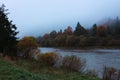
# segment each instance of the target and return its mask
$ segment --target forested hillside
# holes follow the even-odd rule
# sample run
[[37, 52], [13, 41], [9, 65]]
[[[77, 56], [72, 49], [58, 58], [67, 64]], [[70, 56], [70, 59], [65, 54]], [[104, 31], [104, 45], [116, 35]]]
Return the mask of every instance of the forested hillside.
[[93, 26], [89, 29], [87, 29], [78, 22], [75, 28], [76, 29], [72, 29], [71, 25], [70, 27], [69, 25], [65, 30], [61, 30], [57, 32], [57, 31], [54, 30], [49, 33], [49, 32], [40, 37], [37, 38], [37, 41], [40, 46], [49, 47], [85, 47], [94, 46], [92, 47], [97, 46], [95, 47], [99, 46], [103, 47], [102, 46], [116, 47], [120, 47], [120, 21], [118, 17], [116, 19], [112, 19], [107, 21], [106, 22], [99, 25], [95, 24], [93, 24]]

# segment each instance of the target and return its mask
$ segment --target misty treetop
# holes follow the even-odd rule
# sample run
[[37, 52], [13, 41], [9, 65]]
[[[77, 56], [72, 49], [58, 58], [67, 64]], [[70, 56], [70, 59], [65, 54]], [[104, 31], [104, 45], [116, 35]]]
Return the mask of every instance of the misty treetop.
[[71, 26], [68, 26], [63, 32], [62, 30], [58, 31], [58, 32], [54, 30], [49, 33], [45, 34], [41, 37], [39, 37], [38, 36], [37, 41], [40, 46], [49, 47], [84, 47], [95, 46], [93, 47], [98, 46], [99, 47], [103, 46], [110, 47], [116, 46], [114, 47], [120, 47], [120, 21], [118, 17], [115, 19], [109, 20], [104, 23], [100, 24], [101, 25], [93, 24], [93, 26], [89, 29], [87, 29], [84, 27], [78, 22], [75, 28], [75, 30], [73, 30]]

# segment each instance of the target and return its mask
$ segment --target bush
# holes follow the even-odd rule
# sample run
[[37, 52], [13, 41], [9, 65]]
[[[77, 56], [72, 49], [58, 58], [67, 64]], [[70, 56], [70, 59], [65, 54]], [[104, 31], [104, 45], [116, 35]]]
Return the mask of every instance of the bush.
[[48, 66], [54, 66], [57, 62], [59, 58], [59, 55], [58, 54], [53, 52], [48, 52], [50, 53], [40, 54], [38, 55], [37, 58], [40, 63], [43, 63], [47, 65]]
[[76, 56], [72, 55], [73, 56], [65, 56], [63, 59], [62, 64], [63, 62], [62, 66], [65, 68], [76, 71], [83, 72], [83, 71], [85, 67], [86, 61], [84, 60], [80, 60], [82, 59]]
[[41, 54], [41, 53], [37, 55], [36, 58], [37, 61], [42, 64], [43, 63], [45, 63], [44, 58], [44, 54]]
[[[22, 38], [18, 43], [18, 47], [19, 51], [20, 52], [22, 53], [22, 57], [27, 58], [31, 57], [30, 54], [31, 56], [30, 52], [33, 52], [34, 49], [37, 49], [38, 46], [34, 37], [26, 37]], [[20, 53], [20, 55], [21, 55], [21, 54]]]

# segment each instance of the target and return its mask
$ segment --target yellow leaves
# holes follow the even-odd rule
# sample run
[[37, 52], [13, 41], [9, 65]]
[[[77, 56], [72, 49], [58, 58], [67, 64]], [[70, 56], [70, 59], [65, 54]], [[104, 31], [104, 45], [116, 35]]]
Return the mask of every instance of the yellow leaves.
[[35, 38], [30, 36], [31, 37], [25, 37], [21, 39], [18, 43], [18, 48], [21, 49], [33, 48], [37, 48], [38, 46], [35, 40]]
[[46, 59], [50, 58], [50, 57], [54, 59], [58, 57], [58, 54], [53, 52], [49, 52], [49, 53], [44, 54], [44, 56]]
[[59, 55], [58, 54], [53, 52], [48, 52], [50, 53], [40, 54], [38, 56], [38, 61], [42, 63], [44, 62], [44, 64], [47, 64], [45, 65], [51, 66], [55, 65], [59, 57]]

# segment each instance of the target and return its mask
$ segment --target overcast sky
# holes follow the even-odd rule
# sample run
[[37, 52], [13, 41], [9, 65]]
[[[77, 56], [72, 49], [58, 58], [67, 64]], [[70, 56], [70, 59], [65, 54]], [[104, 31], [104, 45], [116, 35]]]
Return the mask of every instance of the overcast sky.
[[34, 36], [42, 35], [47, 32], [51, 32], [49, 31], [54, 30], [64, 29], [68, 26], [70, 26], [74, 29], [75, 28], [78, 21], [84, 26], [87, 28], [91, 26], [92, 26], [92, 24], [96, 23], [99, 21], [109, 17], [112, 18], [116, 18], [114, 17], [119, 16], [120, 18], [120, 0], [0, 0], [1, 5], [3, 3], [5, 4], [7, 9], [9, 9], [10, 14], [9, 17], [10, 20], [13, 20], [13, 24], [14, 22], [18, 28], [18, 32], [19, 30], [20, 32], [18, 36], [22, 37], [23, 36], [36, 35]]

